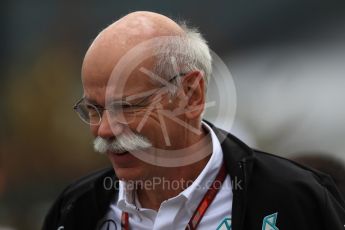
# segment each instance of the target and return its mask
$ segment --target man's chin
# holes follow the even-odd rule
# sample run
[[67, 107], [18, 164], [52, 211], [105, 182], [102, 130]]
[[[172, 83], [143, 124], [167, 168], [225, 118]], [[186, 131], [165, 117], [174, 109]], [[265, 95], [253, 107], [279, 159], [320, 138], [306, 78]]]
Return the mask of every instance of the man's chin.
[[131, 181], [139, 181], [143, 179], [143, 174], [142, 170], [138, 167], [132, 168], [125, 168], [113, 167], [116, 175], [118, 179], [126, 182]]
[[112, 152], [107, 152], [107, 155], [112, 165], [116, 175], [120, 180], [139, 180], [143, 173], [142, 170], [142, 165], [141, 161], [134, 156], [129, 152], [118, 153]]

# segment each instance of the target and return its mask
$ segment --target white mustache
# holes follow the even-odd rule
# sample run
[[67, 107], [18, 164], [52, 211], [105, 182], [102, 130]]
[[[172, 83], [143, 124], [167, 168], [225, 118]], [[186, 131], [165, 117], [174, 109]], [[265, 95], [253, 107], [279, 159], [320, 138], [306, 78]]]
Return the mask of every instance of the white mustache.
[[95, 151], [103, 154], [108, 152], [123, 153], [127, 151], [143, 150], [144, 149], [152, 147], [152, 143], [145, 137], [139, 134], [133, 133], [129, 133], [131, 134], [123, 134], [115, 137], [117, 138], [113, 140], [108, 140], [104, 138], [97, 136], [93, 142], [94, 148]]

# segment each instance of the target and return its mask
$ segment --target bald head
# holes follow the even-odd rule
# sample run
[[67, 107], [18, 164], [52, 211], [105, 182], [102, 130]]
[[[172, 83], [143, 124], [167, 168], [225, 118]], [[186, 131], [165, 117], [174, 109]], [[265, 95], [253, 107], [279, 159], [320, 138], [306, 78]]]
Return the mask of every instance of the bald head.
[[85, 56], [83, 65], [82, 74], [83, 75], [91, 73], [91, 74], [104, 76], [109, 75], [116, 62], [129, 50], [140, 42], [156, 37], [163, 36], [175, 36], [184, 34], [183, 29], [176, 23], [168, 17], [152, 12], [138, 11], [140, 12], [134, 12], [127, 15], [110, 25], [101, 32], [92, 43]]
[[[207, 84], [212, 68], [212, 60], [207, 43], [197, 29], [189, 28], [184, 25], [179, 25], [168, 17], [152, 12], [140, 11], [131, 13], [127, 15], [105, 28], [95, 39], [89, 48], [85, 56], [82, 68], [82, 77], [85, 97], [97, 97], [96, 101], [100, 103], [104, 97], [105, 88], [116, 87], [121, 88], [119, 82], [123, 82], [131, 89], [126, 93], [138, 92], [148, 86], [156, 87], [161, 81], [149, 74], [150, 70], [156, 76], [170, 80], [173, 76], [194, 71], [200, 72]], [[179, 87], [171, 87], [169, 92], [173, 93]], [[172, 84], [178, 86], [179, 78]], [[117, 83], [108, 84], [110, 79]], [[122, 72], [124, 68], [128, 72]], [[110, 91], [118, 91], [116, 88]], [[148, 70], [144, 73], [143, 69]]]
[[138, 12], [134, 12], [127, 15], [117, 21], [106, 28], [100, 35], [100, 36], [109, 34], [112, 35], [115, 33], [119, 33], [119, 37], [123, 36], [125, 38], [131, 37], [131, 40], [128, 42], [138, 41], [142, 41], [143, 39], [147, 39], [158, 36], [168, 36], [181, 35], [183, 32], [179, 25], [169, 18], [163, 15], [151, 12], [140, 11]]

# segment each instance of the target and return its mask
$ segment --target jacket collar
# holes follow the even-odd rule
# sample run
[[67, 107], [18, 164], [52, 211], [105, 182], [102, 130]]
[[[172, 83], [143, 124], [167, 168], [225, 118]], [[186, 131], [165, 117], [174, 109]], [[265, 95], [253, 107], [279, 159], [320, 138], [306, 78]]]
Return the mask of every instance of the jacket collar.
[[238, 230], [243, 228], [245, 214], [247, 203], [247, 188], [249, 183], [255, 157], [254, 151], [249, 147], [233, 135], [215, 127], [214, 125], [206, 121], [212, 129], [213, 129], [221, 143], [222, 148], [224, 156], [224, 160], [227, 171], [232, 179], [233, 196], [232, 219], [232, 230]]

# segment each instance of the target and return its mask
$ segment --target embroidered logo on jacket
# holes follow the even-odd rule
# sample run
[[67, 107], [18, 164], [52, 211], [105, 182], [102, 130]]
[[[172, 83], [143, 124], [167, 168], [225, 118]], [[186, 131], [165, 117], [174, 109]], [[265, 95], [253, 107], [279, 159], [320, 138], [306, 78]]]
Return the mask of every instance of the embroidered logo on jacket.
[[276, 213], [269, 215], [265, 217], [264, 217], [263, 221], [262, 230], [278, 230], [280, 229], [276, 226], [276, 222], [278, 214], [276, 211]]
[[224, 218], [219, 225], [216, 230], [231, 230], [231, 218]]

